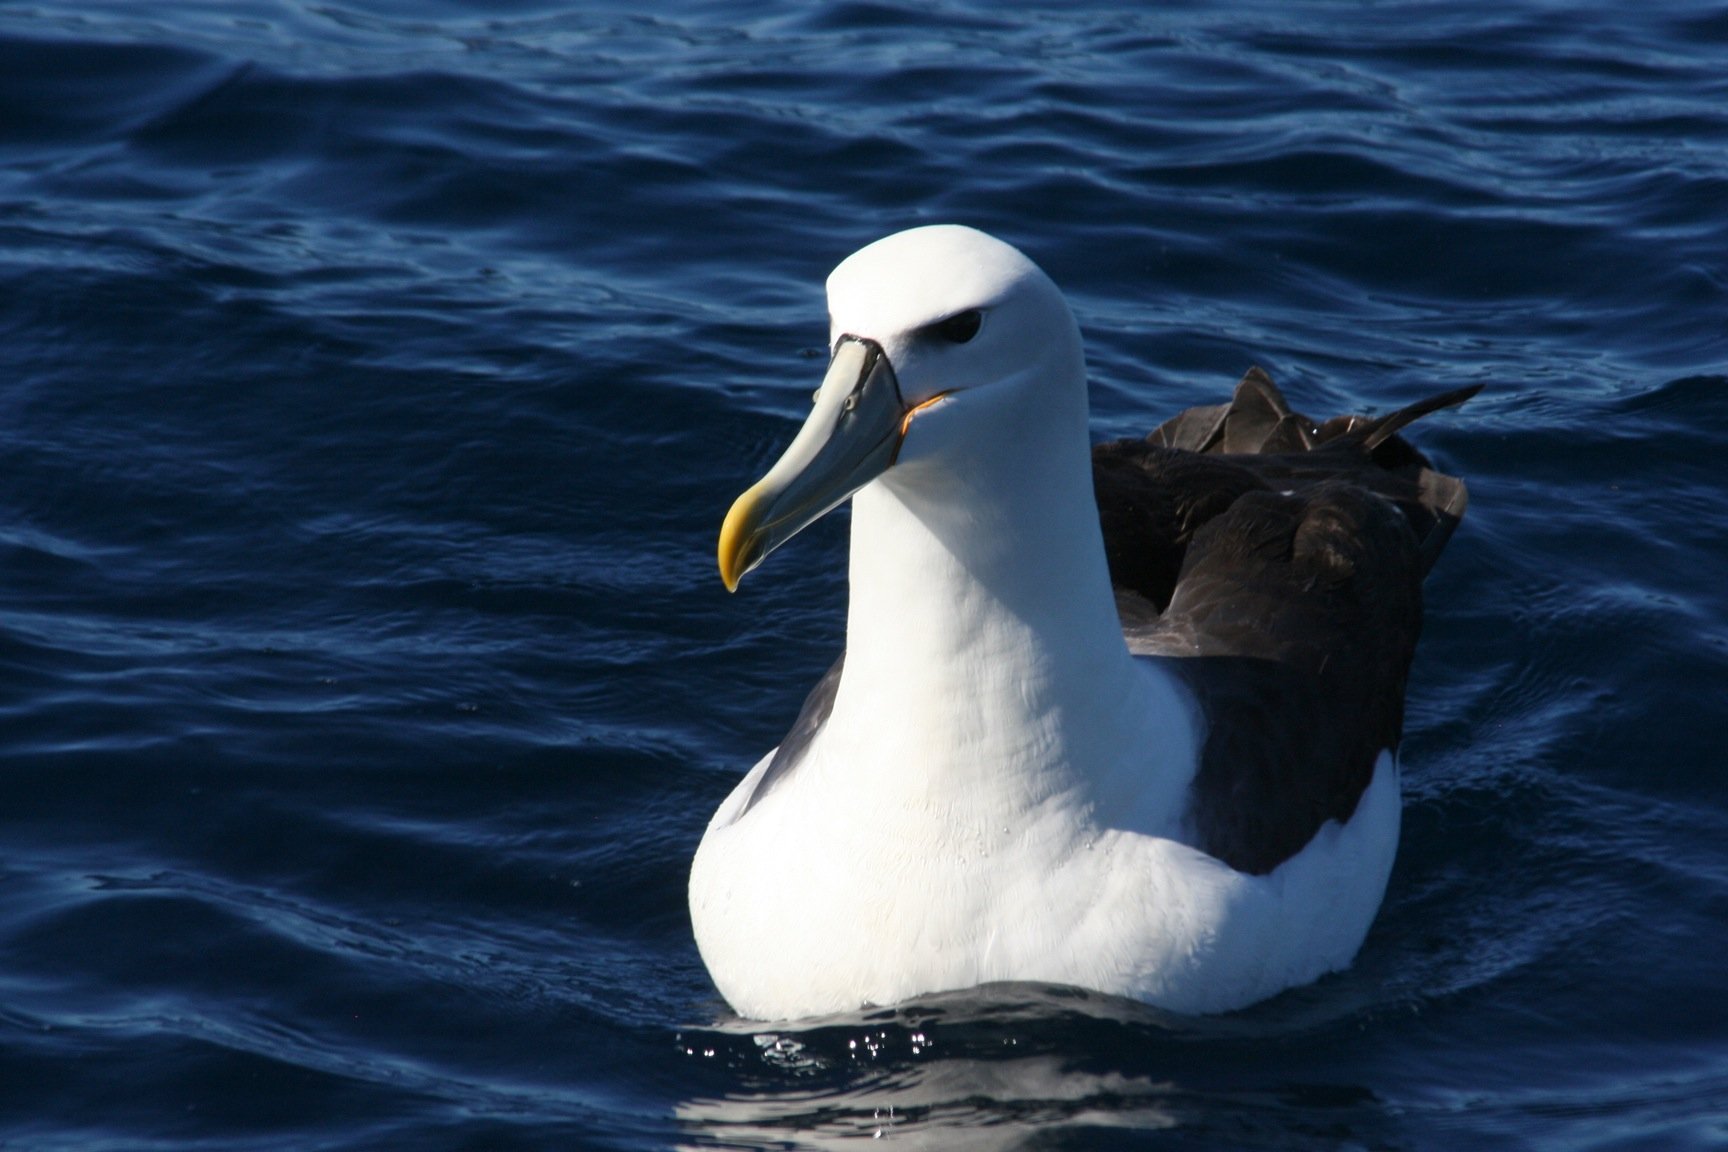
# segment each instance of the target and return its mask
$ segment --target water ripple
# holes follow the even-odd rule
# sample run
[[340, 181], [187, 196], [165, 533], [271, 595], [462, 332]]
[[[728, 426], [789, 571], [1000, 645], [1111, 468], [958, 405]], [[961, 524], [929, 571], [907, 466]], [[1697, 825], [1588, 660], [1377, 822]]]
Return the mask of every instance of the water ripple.
[[[760, 6], [252, 0], [219, 5], [47, 0], [0, 10], [0, 743], [7, 856], [0, 878], [0, 1139], [45, 1148], [824, 1146], [871, 1135], [991, 1147], [1686, 1146], [1720, 1139], [1725, 804], [1714, 717], [1728, 691], [1723, 444], [1728, 361], [1726, 20], [1688, 3], [1340, 5], [1073, 5], [1011, 13], [957, 0]], [[1481, 381], [1484, 395], [1418, 430], [1423, 449], [1471, 482], [1472, 512], [1434, 577], [1407, 720], [1405, 841], [1384, 912], [1353, 969], [1224, 1020], [1186, 1021], [1063, 989], [1002, 988], [770, 1030], [729, 1017], [689, 939], [684, 870], [709, 812], [782, 729], [843, 642], [844, 521], [820, 524], [747, 596], [728, 599], [712, 573], [712, 535], [729, 499], [775, 456], [805, 410], [827, 341], [819, 285], [837, 258], [885, 231], [944, 218], [982, 225], [1025, 247], [1067, 290], [1087, 336], [1097, 435], [1133, 435], [1263, 363], [1304, 411], [1385, 410], [1427, 391]]]

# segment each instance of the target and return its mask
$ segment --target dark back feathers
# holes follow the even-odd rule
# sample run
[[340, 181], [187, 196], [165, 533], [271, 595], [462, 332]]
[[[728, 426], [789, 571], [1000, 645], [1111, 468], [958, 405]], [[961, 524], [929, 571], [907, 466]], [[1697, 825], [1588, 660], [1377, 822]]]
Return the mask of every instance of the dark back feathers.
[[1461, 403], [1478, 388], [1444, 393], [1378, 418], [1347, 416], [1316, 423], [1290, 409], [1268, 376], [1256, 367], [1242, 379], [1230, 404], [1188, 409], [1143, 439], [1099, 445], [1094, 452], [1095, 485], [1108, 562], [1131, 651], [1162, 662], [1194, 691], [1209, 719], [1188, 819], [1198, 845], [1241, 871], [1266, 873], [1300, 849], [1327, 819], [1347, 820], [1370, 780], [1379, 752], [1399, 745], [1407, 674], [1422, 624], [1422, 583], [1466, 509], [1464, 483], [1438, 472], [1399, 432], [1422, 415]]

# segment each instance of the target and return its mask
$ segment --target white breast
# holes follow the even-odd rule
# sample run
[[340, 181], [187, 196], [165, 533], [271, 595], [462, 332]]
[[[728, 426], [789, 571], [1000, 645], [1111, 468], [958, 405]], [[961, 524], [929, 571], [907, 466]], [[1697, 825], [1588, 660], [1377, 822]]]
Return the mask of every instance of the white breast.
[[1237, 1008], [1347, 965], [1361, 945], [1384, 893], [1399, 838], [1399, 789], [1394, 759], [1386, 753], [1348, 825], [1327, 824], [1304, 850], [1264, 877], [1242, 874], [1174, 839], [1109, 828], [1094, 814], [1057, 801], [1017, 827], [1002, 827], [884, 803], [862, 809], [832, 803], [802, 770], [733, 824], [727, 819], [752, 784], [748, 778], [721, 809], [700, 846], [691, 876], [691, 909], [698, 945], [721, 994], [744, 1016], [767, 1019], [804, 1017], [899, 1002], [916, 995], [998, 981], [1038, 981], [1086, 987], [1190, 1014]]

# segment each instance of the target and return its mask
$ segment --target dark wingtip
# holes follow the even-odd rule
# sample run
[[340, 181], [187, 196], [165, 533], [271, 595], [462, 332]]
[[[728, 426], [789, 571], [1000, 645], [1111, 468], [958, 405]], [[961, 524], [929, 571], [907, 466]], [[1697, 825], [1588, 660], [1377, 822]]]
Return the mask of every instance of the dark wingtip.
[[1362, 431], [1364, 447], [1371, 452], [1413, 422], [1434, 412], [1461, 405], [1482, 391], [1485, 385], [1479, 383], [1441, 393], [1416, 402], [1370, 422]]
[[1463, 519], [1468, 505], [1468, 488], [1461, 479], [1424, 468], [1419, 478], [1420, 504], [1432, 514], [1433, 522], [1419, 540], [1422, 573], [1425, 578], [1434, 568], [1451, 537]]

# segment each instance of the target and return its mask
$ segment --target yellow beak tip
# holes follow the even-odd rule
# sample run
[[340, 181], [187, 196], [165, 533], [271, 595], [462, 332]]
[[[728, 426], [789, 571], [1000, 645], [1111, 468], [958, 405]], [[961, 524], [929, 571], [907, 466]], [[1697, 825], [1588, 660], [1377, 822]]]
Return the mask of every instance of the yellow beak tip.
[[720, 533], [717, 557], [721, 580], [729, 592], [735, 592], [747, 566], [747, 558], [752, 550], [761, 503], [758, 493], [759, 486], [754, 486], [738, 498], [727, 514]]

